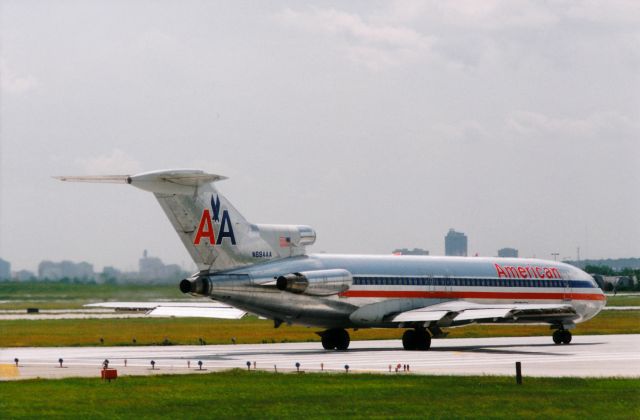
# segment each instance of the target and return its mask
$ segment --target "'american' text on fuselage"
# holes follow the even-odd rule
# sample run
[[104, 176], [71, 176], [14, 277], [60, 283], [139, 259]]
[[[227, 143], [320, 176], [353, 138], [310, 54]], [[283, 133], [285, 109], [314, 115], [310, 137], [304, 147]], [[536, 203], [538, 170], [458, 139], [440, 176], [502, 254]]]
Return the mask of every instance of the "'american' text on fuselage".
[[529, 278], [546, 279], [544, 278], [553, 279], [561, 279], [562, 277], [558, 269], [556, 268], [529, 266], [520, 266], [516, 267], [512, 266], [502, 266], [498, 264], [494, 264], [499, 278], [515, 278], [524, 279]]

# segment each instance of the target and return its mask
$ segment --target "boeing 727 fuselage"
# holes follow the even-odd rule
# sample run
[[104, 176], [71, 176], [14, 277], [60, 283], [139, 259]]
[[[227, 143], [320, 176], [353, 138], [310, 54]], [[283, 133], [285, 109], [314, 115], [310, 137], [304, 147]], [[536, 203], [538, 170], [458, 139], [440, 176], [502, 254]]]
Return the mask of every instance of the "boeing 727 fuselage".
[[199, 269], [197, 273], [179, 283], [182, 292], [198, 296], [206, 296], [217, 302], [209, 307], [186, 308], [165, 303], [152, 311], [159, 315], [225, 317], [237, 317], [249, 313], [272, 319], [276, 328], [283, 323], [307, 325], [322, 328], [320, 334], [324, 349], [348, 349], [350, 340], [347, 328], [404, 328], [403, 345], [406, 350], [427, 350], [432, 338], [444, 335], [442, 328], [463, 326], [474, 323], [498, 324], [533, 323], [551, 325], [555, 344], [570, 344], [571, 330], [578, 323], [594, 317], [606, 303], [604, 295], [590, 275], [573, 266], [562, 263], [535, 259], [501, 258], [308, 254], [305, 247], [315, 243], [316, 233], [311, 227], [299, 225], [262, 225], [249, 223], [215, 187], [214, 183], [225, 178], [195, 170], [168, 170], [129, 176], [57, 177], [65, 181], [127, 183], [154, 194]]

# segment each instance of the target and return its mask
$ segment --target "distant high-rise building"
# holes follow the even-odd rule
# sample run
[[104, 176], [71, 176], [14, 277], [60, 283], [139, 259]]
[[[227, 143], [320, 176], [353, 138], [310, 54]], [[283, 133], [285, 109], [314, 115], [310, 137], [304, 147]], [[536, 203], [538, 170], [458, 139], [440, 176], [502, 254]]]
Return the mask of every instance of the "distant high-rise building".
[[142, 257], [139, 261], [139, 271], [141, 279], [150, 281], [159, 279], [164, 277], [164, 265], [160, 258], [148, 256], [147, 250], [145, 250]]
[[139, 275], [141, 280], [148, 281], [155, 281], [180, 278], [182, 271], [180, 265], [173, 264], [165, 265], [160, 258], [149, 256], [147, 250], [145, 250], [142, 257], [139, 261]]
[[427, 250], [422, 249], [418, 248], [413, 248], [413, 250], [411, 250], [407, 248], [403, 248], [401, 249], [395, 249], [392, 253], [395, 255], [429, 255], [429, 251]]
[[445, 255], [450, 256], [467, 256], [467, 237], [463, 232], [457, 232], [451, 228], [445, 237]]
[[498, 251], [498, 257], [513, 258], [518, 258], [518, 250], [513, 248], [503, 248], [499, 250]]
[[34, 280], [36, 279], [36, 275], [32, 271], [26, 270], [20, 270], [13, 273], [13, 278], [19, 281], [27, 281]]
[[41, 279], [57, 280], [65, 278], [71, 279], [94, 280], [95, 276], [92, 265], [86, 262], [74, 263], [70, 261], [63, 261], [58, 263], [49, 261], [43, 261], [39, 264], [38, 271], [38, 277]]
[[98, 283], [113, 282], [122, 279], [122, 275], [123, 273], [119, 270], [112, 266], [104, 266], [102, 273], [99, 274], [97, 278]]
[[4, 260], [0, 258], [0, 280], [7, 280], [11, 278], [11, 271], [10, 269], [11, 267], [9, 262]]

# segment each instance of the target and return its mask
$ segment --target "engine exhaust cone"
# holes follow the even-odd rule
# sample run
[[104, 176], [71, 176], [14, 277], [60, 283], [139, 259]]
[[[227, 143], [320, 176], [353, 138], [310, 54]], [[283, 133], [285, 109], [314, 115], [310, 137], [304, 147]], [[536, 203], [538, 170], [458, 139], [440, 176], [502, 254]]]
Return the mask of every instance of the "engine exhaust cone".
[[181, 292], [184, 293], [190, 293], [192, 290], [192, 283], [191, 281], [187, 279], [184, 279], [180, 282], [179, 287]]
[[283, 291], [287, 289], [287, 279], [283, 276], [281, 276], [277, 278], [276, 284], [276, 288], [279, 290]]

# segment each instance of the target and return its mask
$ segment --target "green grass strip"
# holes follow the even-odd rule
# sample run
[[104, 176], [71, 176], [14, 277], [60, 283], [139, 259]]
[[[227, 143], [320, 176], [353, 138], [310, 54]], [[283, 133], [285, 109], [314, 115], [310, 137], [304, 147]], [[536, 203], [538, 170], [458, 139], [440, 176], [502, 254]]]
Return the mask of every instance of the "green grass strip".
[[[273, 322], [252, 317], [247, 317], [241, 320], [223, 320], [196, 318], [151, 318], [117, 319], [29, 320], [0, 321], [0, 347], [55, 346], [134, 345], [148, 345], [165, 343], [172, 344], [199, 344], [200, 337], [208, 344], [230, 344], [233, 337], [238, 344], [260, 343], [320, 341], [319, 336], [315, 332], [322, 329], [283, 325], [277, 329], [273, 329]], [[622, 334], [640, 334], [640, 311], [603, 311], [592, 320], [578, 325], [572, 332], [577, 335]], [[465, 327], [448, 329], [451, 338], [464, 338], [514, 336], [551, 336], [551, 331], [548, 326], [508, 325], [473, 325]], [[402, 335], [403, 329], [362, 329], [350, 332], [352, 340], [399, 339]]]
[[211, 374], [139, 377], [124, 377], [108, 384], [97, 379], [33, 380], [0, 383], [0, 414], [4, 418], [166, 418], [358, 418], [640, 418], [640, 379], [524, 378], [524, 385], [517, 386], [511, 377], [465, 377], [353, 374], [278, 374], [235, 370]]

